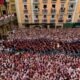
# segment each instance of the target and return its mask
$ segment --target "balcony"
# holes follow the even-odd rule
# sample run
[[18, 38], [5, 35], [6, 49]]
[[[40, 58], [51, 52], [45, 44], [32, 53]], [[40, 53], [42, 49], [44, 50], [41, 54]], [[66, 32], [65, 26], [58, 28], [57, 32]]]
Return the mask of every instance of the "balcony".
[[59, 23], [63, 23], [64, 22], [63, 18], [59, 18], [58, 21]]
[[61, 0], [61, 3], [65, 3], [67, 1], [65, 0]]
[[42, 21], [42, 23], [47, 23], [47, 19], [45, 17]]
[[25, 19], [25, 23], [29, 23], [29, 20], [27, 19]]
[[55, 23], [55, 19], [51, 19], [50, 22], [51, 23]]
[[47, 3], [49, 1], [47, 0], [41, 0], [44, 2], [42, 3]]
[[57, 0], [53, 0], [50, 2], [55, 3], [56, 3]]
[[43, 14], [47, 14], [48, 12], [48, 10], [47, 9], [43, 9], [42, 12]]
[[72, 20], [73, 19], [69, 18], [65, 21], [69, 23], [70, 22], [72, 22]]
[[73, 13], [74, 12], [74, 8], [69, 8], [68, 11], [68, 13]]
[[33, 10], [34, 14], [38, 14], [39, 13], [39, 9], [38, 8]]
[[56, 9], [54, 8], [55, 9], [51, 9], [51, 13], [54, 14], [56, 14]]
[[65, 12], [65, 8], [60, 8], [60, 13], [64, 13]]
[[70, 3], [75, 3], [77, 1], [75, 0], [69, 0]]
[[37, 18], [35, 18], [34, 21], [34, 23], [39, 23], [39, 19]]
[[39, 0], [33, 0], [33, 4], [39, 4]]

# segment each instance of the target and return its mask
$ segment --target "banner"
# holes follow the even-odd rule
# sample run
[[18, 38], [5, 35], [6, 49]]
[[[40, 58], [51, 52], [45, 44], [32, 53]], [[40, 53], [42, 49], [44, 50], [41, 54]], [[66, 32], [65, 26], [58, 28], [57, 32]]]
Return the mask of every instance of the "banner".
[[0, 0], [0, 5], [3, 5], [4, 4], [4, 0]]

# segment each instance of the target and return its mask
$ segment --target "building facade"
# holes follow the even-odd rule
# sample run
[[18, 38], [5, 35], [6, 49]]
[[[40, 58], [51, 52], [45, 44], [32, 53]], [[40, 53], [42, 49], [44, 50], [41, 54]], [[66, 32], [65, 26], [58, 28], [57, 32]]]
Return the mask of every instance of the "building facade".
[[16, 13], [15, 0], [3, 0], [3, 4], [0, 4], [0, 16], [2, 16], [6, 14], [11, 14]]
[[18, 19], [18, 24], [19, 22], [20, 27], [24, 24], [26, 24], [28, 26], [33, 25], [34, 28], [34, 25], [42, 27], [44, 26], [45, 27], [63, 27], [63, 24], [66, 23], [75, 23], [80, 22], [80, 0], [15, 0], [16, 8], [17, 15]]
[[16, 13], [15, 0], [1, 0], [3, 1], [0, 0], [0, 40], [2, 36], [6, 36], [8, 31], [11, 31], [15, 26], [16, 28], [17, 22], [17, 20], [15, 14]]
[[9, 0], [9, 6], [8, 4], [9, 13], [10, 13], [13, 14], [11, 13], [16, 13], [16, 11], [15, 0]]

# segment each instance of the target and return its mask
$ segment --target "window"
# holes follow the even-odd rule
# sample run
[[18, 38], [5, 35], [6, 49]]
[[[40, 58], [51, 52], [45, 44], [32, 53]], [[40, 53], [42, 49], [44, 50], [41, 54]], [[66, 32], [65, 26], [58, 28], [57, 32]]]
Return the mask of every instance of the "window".
[[27, 9], [27, 5], [24, 5], [24, 9]]
[[54, 15], [52, 15], [52, 18], [54, 18]]
[[54, 5], [53, 3], [52, 8], [55, 8], [55, 4]]
[[25, 15], [25, 18], [28, 18], [28, 15]]
[[69, 7], [73, 8], [75, 6], [73, 4]]
[[38, 15], [36, 15], [36, 18], [38, 18]]
[[72, 15], [68, 15], [68, 18], [72, 18]]
[[47, 5], [42, 6], [45, 8], [47, 8]]
[[37, 4], [36, 6], [35, 4], [35, 8], [38, 8]]
[[48, 16], [45, 15], [42, 17], [46, 18]]

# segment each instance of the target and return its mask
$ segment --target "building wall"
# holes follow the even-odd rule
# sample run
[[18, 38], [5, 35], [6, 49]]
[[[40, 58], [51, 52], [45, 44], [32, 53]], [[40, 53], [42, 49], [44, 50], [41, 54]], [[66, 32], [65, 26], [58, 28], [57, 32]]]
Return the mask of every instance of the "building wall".
[[[33, 23], [54, 23], [57, 25], [55, 26], [62, 25], [63, 25], [63, 23], [69, 22], [67, 23], [76, 22], [79, 20], [80, 12], [80, 0], [15, 0], [16, 6], [16, 8], [18, 19], [19, 24], [28, 23], [26, 24]], [[47, 9], [46, 7], [47, 4]], [[52, 10], [53, 12], [50, 11]], [[25, 4], [25, 8], [24, 6]], [[52, 6], [53, 4], [53, 8]], [[44, 8], [45, 6], [45, 10]], [[53, 19], [52, 17], [53, 15]]]
[[0, 5], [0, 14], [2, 17], [4, 9], [7, 15], [8, 14], [16, 13], [15, 0], [7, 0], [7, 4], [6, 2], [7, 8], [6, 8], [4, 4]]
[[16, 0], [9, 0], [9, 13], [16, 13], [15, 1]]

